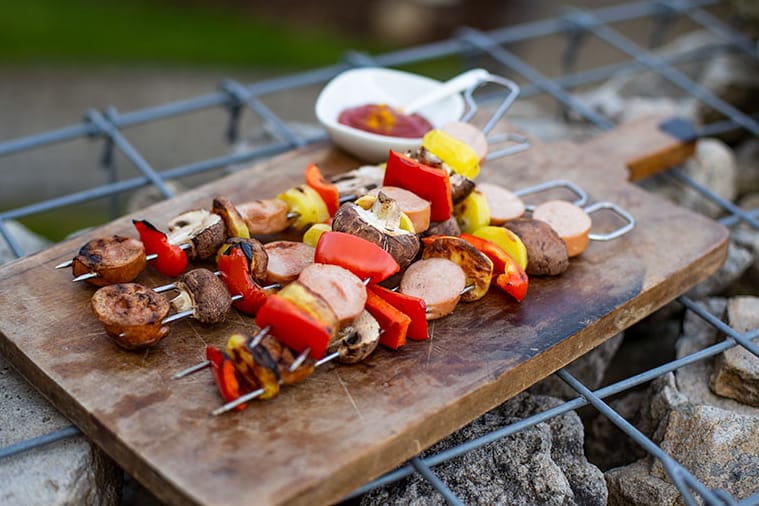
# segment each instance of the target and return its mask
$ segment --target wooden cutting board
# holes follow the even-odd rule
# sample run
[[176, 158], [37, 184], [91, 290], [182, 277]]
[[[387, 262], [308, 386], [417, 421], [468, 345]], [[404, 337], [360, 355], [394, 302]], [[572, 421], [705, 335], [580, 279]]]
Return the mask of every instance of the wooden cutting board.
[[[316, 162], [330, 175], [354, 167], [356, 162], [326, 144], [313, 146], [247, 169], [48, 249], [0, 267], [0, 350], [21, 373], [116, 461], [163, 500], [176, 504], [319, 504], [332, 502], [392, 468], [651, 313], [718, 269], [726, 257], [728, 230], [712, 221], [650, 195], [629, 182], [625, 162], [632, 161], [632, 179], [650, 174], [692, 152], [692, 144], [686, 146], [657, 130], [658, 119], [647, 119], [602, 135], [583, 145], [533, 142], [531, 150], [485, 164], [480, 178], [517, 189], [556, 178], [569, 179], [585, 190], [593, 201], [610, 200], [633, 214], [638, 224], [632, 232], [612, 242], [595, 242], [558, 278], [532, 278], [526, 299], [519, 305], [495, 289], [477, 303], [461, 304], [452, 315], [430, 324], [431, 340], [411, 343], [396, 352], [381, 348], [361, 365], [326, 364], [303, 384], [287, 387], [275, 400], [255, 402], [244, 411], [213, 418], [209, 412], [222, 403], [207, 370], [182, 380], [170, 380], [174, 373], [204, 359], [205, 343], [223, 346], [229, 333], [256, 330], [251, 319], [234, 313], [225, 324], [207, 328], [191, 320], [174, 323], [170, 335], [149, 352], [133, 353], [116, 348], [107, 338], [88, 307], [93, 287], [70, 282], [70, 272], [52, 267], [71, 256], [88, 239], [118, 232], [135, 236], [130, 219], [146, 218], [160, 226], [182, 210], [210, 206], [211, 198], [222, 193], [234, 202], [269, 197], [299, 182], [308, 163]], [[137, 280], [152, 287], [169, 281], [148, 268]], [[594, 229], [615, 226], [613, 216], [595, 216]]]

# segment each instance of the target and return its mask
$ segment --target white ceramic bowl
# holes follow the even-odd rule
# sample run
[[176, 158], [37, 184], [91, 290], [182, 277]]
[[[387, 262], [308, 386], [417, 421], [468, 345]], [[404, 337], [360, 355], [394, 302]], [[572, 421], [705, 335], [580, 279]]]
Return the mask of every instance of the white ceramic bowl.
[[[369, 104], [386, 104], [393, 107], [399, 107], [424, 94], [434, 90], [442, 85], [440, 81], [415, 74], [391, 69], [379, 68], [361, 68], [343, 72], [331, 80], [321, 92], [316, 102], [315, 111], [318, 120], [328, 133], [335, 144], [351, 154], [368, 163], [380, 163], [386, 161], [390, 149], [402, 152], [421, 146], [421, 138], [406, 138], [387, 136], [371, 133], [338, 123], [338, 115], [347, 108]], [[465, 109], [465, 104], [461, 94], [454, 94], [418, 111], [423, 116], [436, 128], [461, 118]]]

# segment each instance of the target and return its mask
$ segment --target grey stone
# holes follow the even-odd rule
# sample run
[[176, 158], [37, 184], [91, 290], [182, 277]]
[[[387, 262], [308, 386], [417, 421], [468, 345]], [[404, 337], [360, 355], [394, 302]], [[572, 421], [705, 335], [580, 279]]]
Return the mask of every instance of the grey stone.
[[[82, 436], [75, 436], [0, 460], [0, 474], [3, 478], [0, 487], [0, 504], [9, 506], [52, 505], [114, 505], [119, 503], [123, 473], [104, 453]], [[70, 425], [67, 419], [60, 414], [35, 390], [0, 356], [0, 389], [3, 399], [3, 408], [0, 412], [0, 448], [46, 434]]]
[[[739, 414], [711, 406], [687, 404], [678, 407], [669, 413], [659, 441], [660, 447], [688, 470], [702, 483], [709, 488], [725, 490], [738, 500], [744, 499], [756, 492], [759, 487], [759, 417]], [[657, 459], [652, 466], [652, 475], [663, 479], [667, 476], [661, 463]]]
[[728, 255], [723, 266], [707, 279], [686, 292], [686, 295], [694, 299], [699, 299], [710, 296], [722, 294], [744, 275], [755, 260], [754, 254], [749, 250], [742, 247], [731, 241], [728, 247]]
[[[743, 346], [737, 345], [721, 353], [715, 361], [714, 371], [711, 378], [710, 386], [715, 393], [721, 396], [731, 398], [748, 405], [759, 407], [759, 358]], [[759, 297], [734, 297], [728, 302], [727, 312], [729, 325], [737, 332], [744, 333], [753, 329], [759, 328]]]
[[[750, 252], [754, 260], [730, 288], [729, 295], [756, 295], [759, 284], [759, 231], [747, 225], [743, 224], [733, 228], [731, 236], [731, 240], [738, 246], [743, 248]], [[747, 195], [746, 199], [756, 195], [757, 205], [759, 207], [759, 193]]]
[[[723, 53], [708, 60], [700, 84], [719, 98], [746, 114], [750, 115], [759, 112], [759, 105], [755, 99], [759, 90], [759, 67], [755, 58], [751, 58], [741, 53]], [[700, 102], [696, 109], [697, 121], [706, 124], [722, 120], [726, 117], [722, 113]], [[725, 139], [733, 141], [747, 137], [747, 131], [740, 129], [736, 130], [721, 137]]]
[[[610, 363], [620, 346], [624, 338], [624, 333], [619, 333], [605, 341], [595, 348], [566, 366], [565, 369], [590, 389], [595, 389], [599, 387], [606, 373]], [[564, 399], [571, 399], [579, 396], [576, 391], [555, 375], [551, 375], [528, 390], [532, 393], [539, 395], [547, 395]]]
[[[569, 412], [493, 442], [435, 467], [433, 471], [464, 503], [488, 505], [524, 504], [567, 505], [606, 505], [606, 487], [600, 471], [586, 460], [583, 453], [583, 428], [577, 413]], [[558, 405], [559, 399], [522, 393], [432, 447], [425, 455], [434, 454], [444, 449], [476, 438], [503, 426]], [[444, 504], [443, 498], [420, 476], [416, 474], [397, 483], [372, 491], [361, 499], [361, 505], [387, 504], [420, 505]]]
[[609, 493], [609, 499], [608, 506], [641, 506], [645, 505], [658, 506], [671, 506], [677, 504], [680, 495], [676, 487], [669, 482], [661, 479], [650, 474], [650, 465], [646, 460], [641, 460], [624, 467], [613, 469], [605, 473], [605, 477]]
[[752, 138], [742, 143], [735, 148], [736, 172], [736, 181], [737, 191], [739, 196], [744, 196], [751, 193], [759, 192], [759, 139]]

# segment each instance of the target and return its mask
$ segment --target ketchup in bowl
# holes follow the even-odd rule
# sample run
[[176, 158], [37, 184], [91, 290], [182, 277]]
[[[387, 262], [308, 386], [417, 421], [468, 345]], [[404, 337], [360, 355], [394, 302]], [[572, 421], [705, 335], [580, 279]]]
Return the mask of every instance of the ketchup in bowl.
[[381, 135], [406, 138], [421, 138], [425, 133], [434, 128], [429, 121], [418, 113], [407, 115], [385, 104], [367, 104], [346, 109], [341, 112], [338, 118], [338, 122], [345, 125], [368, 132]]

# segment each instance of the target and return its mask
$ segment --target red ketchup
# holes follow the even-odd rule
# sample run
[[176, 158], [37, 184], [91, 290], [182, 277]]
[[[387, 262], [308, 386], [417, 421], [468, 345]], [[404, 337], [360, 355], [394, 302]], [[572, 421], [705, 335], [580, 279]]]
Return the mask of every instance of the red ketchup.
[[435, 127], [425, 118], [417, 113], [406, 115], [385, 104], [368, 104], [347, 109], [341, 112], [338, 118], [339, 123], [368, 132], [382, 135], [406, 138], [420, 138]]

